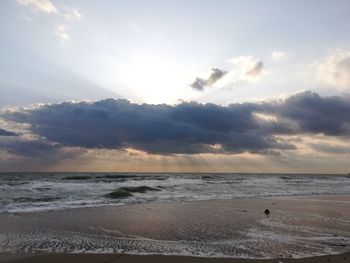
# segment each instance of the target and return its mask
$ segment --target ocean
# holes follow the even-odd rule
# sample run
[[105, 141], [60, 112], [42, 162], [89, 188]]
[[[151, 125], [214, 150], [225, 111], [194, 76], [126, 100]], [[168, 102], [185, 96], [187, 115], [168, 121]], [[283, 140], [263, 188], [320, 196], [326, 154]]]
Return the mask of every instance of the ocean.
[[284, 196], [294, 196], [335, 195], [350, 194], [350, 175], [326, 174], [241, 174], [237, 173], [229, 174], [219, 174], [209, 173], [203, 174], [189, 173], [53, 173], [0, 173], [0, 213], [11, 213], [56, 210], [85, 207], [94, 207], [116, 205], [175, 202], [209, 200], [223, 200], [241, 198]]

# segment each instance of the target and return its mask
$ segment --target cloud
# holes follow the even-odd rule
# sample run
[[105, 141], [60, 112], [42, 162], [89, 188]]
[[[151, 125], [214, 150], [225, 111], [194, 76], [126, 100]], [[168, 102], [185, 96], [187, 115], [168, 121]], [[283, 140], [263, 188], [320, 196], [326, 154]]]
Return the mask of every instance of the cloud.
[[270, 129], [272, 130], [278, 128], [279, 134], [312, 134], [320, 134], [330, 136], [350, 136], [350, 96], [346, 95], [326, 97], [322, 97], [317, 94], [310, 91], [305, 91], [289, 97], [285, 99], [277, 100], [261, 104], [260, 108], [256, 112], [274, 116], [273, 124]]
[[322, 97], [315, 93], [308, 91], [306, 91], [290, 97], [276, 105], [271, 105], [273, 106], [267, 110], [269, 112], [286, 119], [293, 121], [298, 127], [295, 132], [298, 133], [321, 134], [331, 136], [350, 136], [350, 96], [346, 95], [327, 97]]
[[54, 34], [60, 38], [60, 39], [64, 40], [68, 40], [70, 37], [69, 33], [68, 32], [68, 27], [64, 25], [57, 25], [54, 33], [56, 33]]
[[238, 83], [245, 81], [252, 81], [257, 79], [265, 73], [263, 60], [262, 61], [251, 56], [240, 56], [232, 58], [228, 61], [235, 66], [232, 69], [228, 71], [216, 68], [212, 68], [208, 76], [206, 77], [197, 77], [194, 82], [190, 86], [194, 89], [199, 91], [203, 91], [205, 87], [216, 86], [222, 87], [229, 84]]
[[327, 143], [319, 143], [317, 144], [313, 143], [309, 145], [315, 150], [321, 152], [333, 154], [350, 154], [350, 147], [347, 145], [334, 145]]
[[0, 141], [0, 147], [1, 149], [5, 149], [8, 153], [21, 156], [36, 157], [48, 158], [49, 156], [53, 156], [57, 154], [60, 148], [60, 146], [47, 141], [48, 140], [13, 140], [9, 141]]
[[17, 134], [13, 132], [5, 130], [5, 129], [0, 128], [0, 136], [17, 136]]
[[[274, 154], [287, 150], [292, 150], [297, 147], [285, 137], [297, 135], [311, 135], [320, 134], [328, 136], [350, 137], [350, 96], [321, 97], [317, 94], [308, 91], [297, 94], [284, 99], [258, 103], [237, 103], [226, 106], [211, 104], [200, 104], [195, 102], [183, 103], [174, 106], [163, 104], [156, 105], [150, 104], [137, 104], [124, 100], [109, 99], [93, 102], [65, 102], [57, 104], [48, 104], [30, 109], [7, 112], [2, 117], [7, 121], [19, 124], [26, 124], [29, 131], [47, 145], [38, 146], [42, 149], [53, 147], [78, 147], [90, 149], [133, 149], [159, 155], [211, 153], [233, 154], [246, 152], [261, 154]], [[21, 146], [11, 147], [11, 143], [7, 147], [18, 154], [26, 148], [22, 141]]]
[[211, 86], [220, 79], [226, 74], [227, 74], [227, 71], [224, 71], [217, 68], [212, 68], [210, 73], [208, 77], [204, 78], [201, 78], [197, 77], [195, 81], [190, 85], [193, 89], [200, 91], [203, 91], [205, 86]]
[[286, 59], [287, 55], [285, 52], [281, 51], [273, 51], [271, 54], [272, 61], [273, 60], [277, 62], [282, 61], [280, 60]]
[[[134, 104], [124, 100], [109, 99], [90, 103], [86, 102], [53, 104], [47, 105], [28, 111], [11, 113], [6, 117], [14, 122], [30, 124], [30, 129], [32, 133], [63, 146], [69, 146], [105, 149], [121, 149], [130, 148], [156, 154], [171, 154], [184, 153], [188, 154], [218, 152], [229, 153], [239, 153], [247, 151], [256, 153], [284, 149], [293, 149], [291, 145], [281, 142], [260, 128], [260, 121], [255, 118], [252, 112], [256, 105], [237, 104], [226, 107], [213, 104], [184, 103], [174, 106], [166, 105]], [[219, 149], [213, 145], [220, 145]]]
[[231, 59], [230, 62], [235, 65], [238, 70], [245, 75], [249, 77], [254, 78], [264, 73], [264, 66], [263, 61], [257, 59], [252, 57], [253, 56], [239, 56]]
[[316, 64], [316, 69], [317, 77], [320, 82], [327, 84], [340, 89], [350, 89], [350, 50], [337, 50], [331, 54], [325, 59]]
[[255, 63], [245, 74], [253, 77], [260, 75], [262, 73], [264, 65], [262, 61], [259, 61]]
[[[64, 6], [65, 5], [60, 4], [58, 9], [50, 0], [17, 0], [17, 2], [23, 5], [31, 7], [39, 11], [44, 12], [48, 14], [58, 14], [58, 16], [54, 18], [50, 17], [49, 20], [56, 20], [59, 17], [61, 21], [64, 17], [68, 21], [65, 22], [77, 21], [81, 19], [82, 17], [81, 13], [77, 9]], [[69, 39], [70, 35], [67, 25], [59, 24], [53, 29], [55, 35], [64, 41]], [[30, 22], [32, 19], [26, 15], [19, 15], [19, 19]], [[54, 23], [54, 21], [49, 22]]]
[[35, 9], [36, 10], [50, 14], [54, 14], [58, 13], [58, 10], [54, 4], [49, 0], [17, 0], [18, 2], [19, 3], [26, 6], [29, 6]]

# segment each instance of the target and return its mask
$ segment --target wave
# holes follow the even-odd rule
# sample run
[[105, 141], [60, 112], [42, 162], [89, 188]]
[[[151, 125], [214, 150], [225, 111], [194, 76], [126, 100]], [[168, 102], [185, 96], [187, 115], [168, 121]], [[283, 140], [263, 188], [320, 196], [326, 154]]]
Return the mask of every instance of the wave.
[[50, 202], [62, 199], [61, 197], [41, 197], [37, 198], [23, 197], [18, 197], [16, 198], [12, 198], [12, 201], [17, 202], [35, 202]]
[[105, 195], [105, 197], [111, 198], [114, 199], [126, 198], [134, 195], [128, 191], [122, 190], [116, 190], [114, 191], [113, 191]]
[[113, 174], [109, 174], [102, 176], [98, 176], [97, 178], [101, 179], [99, 178], [113, 179], [131, 179], [139, 176], [135, 175], [127, 175], [121, 174], [123, 175], [119, 174], [115, 175]]
[[195, 201], [204, 200], [217, 200], [249, 197], [309, 195], [350, 194], [350, 184], [349, 175], [335, 175], [279, 174], [183, 174], [109, 173], [70, 173], [42, 174], [38, 173], [0, 174], [0, 212], [8, 212], [35, 209], [53, 209], [83, 207], [93, 204], [98, 206], [107, 205], [118, 205], [138, 203]]
[[119, 189], [123, 190], [133, 193], [145, 193], [149, 191], [161, 191], [160, 189], [147, 186], [137, 186], [133, 187], [123, 187]]
[[83, 176], [79, 175], [77, 176], [69, 176], [62, 179], [67, 180], [86, 180], [91, 179], [94, 177], [88, 176]]
[[133, 186], [135, 187], [129, 186], [125, 186], [127, 187], [122, 187], [105, 195], [105, 197], [116, 199], [125, 198], [133, 196], [133, 193], [145, 193], [149, 191], [161, 191], [161, 189], [151, 187], [147, 186]]

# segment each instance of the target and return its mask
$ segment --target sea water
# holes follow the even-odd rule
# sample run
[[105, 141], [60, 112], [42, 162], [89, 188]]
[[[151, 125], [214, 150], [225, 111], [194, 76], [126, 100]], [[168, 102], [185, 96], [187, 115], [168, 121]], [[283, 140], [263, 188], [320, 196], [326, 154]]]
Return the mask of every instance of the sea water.
[[210, 173], [204, 174], [188, 173], [64, 173], [0, 173], [0, 213], [26, 212], [64, 209], [97, 206], [171, 202], [209, 200], [220, 200], [240, 198], [279, 196], [296, 196], [329, 195], [350, 194], [350, 175], [326, 174], [245, 174], [218, 174]]

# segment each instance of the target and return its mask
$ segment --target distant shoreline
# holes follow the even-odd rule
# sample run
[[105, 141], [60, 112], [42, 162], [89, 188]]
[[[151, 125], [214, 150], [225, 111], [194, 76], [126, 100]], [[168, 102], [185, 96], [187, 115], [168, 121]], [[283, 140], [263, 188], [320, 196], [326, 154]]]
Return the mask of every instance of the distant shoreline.
[[[193, 203], [193, 204], [206, 202], [210, 203], [221, 202], [226, 202], [244, 200], [275, 200], [273, 199], [286, 200], [291, 199], [295, 200], [306, 199], [311, 200], [315, 199], [322, 202], [345, 202], [350, 204], [350, 200], [346, 201], [338, 200], [340, 198], [350, 198], [350, 195], [341, 193], [339, 194], [328, 194], [300, 195], [295, 195], [267, 196], [235, 197], [231, 199], [217, 199], [199, 200], [183, 201], [183, 203]], [[178, 201], [168, 201], [166, 202], [162, 202], [148, 203], [142, 204], [138, 203], [124, 204], [125, 203], [117, 204], [103, 204], [91, 205], [76, 207], [67, 207], [59, 209], [48, 209], [28, 211], [10, 212], [0, 212], [0, 216], [3, 215], [27, 215], [34, 214], [32, 215], [41, 214], [52, 213], [70, 211], [81, 211], [93, 209], [109, 209], [107, 208], [116, 209], [123, 207], [149, 205], [170, 205], [182, 203]]]

